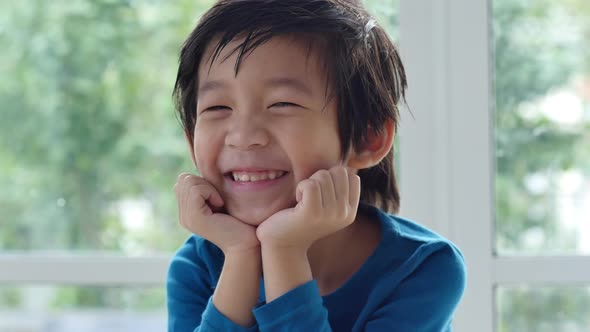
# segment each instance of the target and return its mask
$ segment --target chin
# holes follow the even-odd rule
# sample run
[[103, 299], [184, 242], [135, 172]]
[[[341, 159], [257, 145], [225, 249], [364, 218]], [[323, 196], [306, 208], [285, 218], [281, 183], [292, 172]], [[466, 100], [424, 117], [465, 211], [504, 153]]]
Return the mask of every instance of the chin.
[[256, 227], [273, 215], [282, 210], [295, 206], [297, 202], [275, 200], [274, 202], [249, 202], [249, 204], [230, 204], [227, 208], [228, 213], [235, 218], [245, 223]]
[[232, 209], [228, 209], [229, 214], [239, 220], [245, 223], [256, 227], [260, 225], [264, 221], [278, 211], [273, 211], [267, 208], [265, 209], [237, 209], [233, 212]]

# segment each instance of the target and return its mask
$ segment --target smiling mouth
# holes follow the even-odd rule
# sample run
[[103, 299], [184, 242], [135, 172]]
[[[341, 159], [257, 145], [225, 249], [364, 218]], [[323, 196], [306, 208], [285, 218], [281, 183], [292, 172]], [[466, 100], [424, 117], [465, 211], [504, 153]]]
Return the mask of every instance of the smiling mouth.
[[233, 171], [225, 174], [224, 176], [235, 182], [253, 182], [275, 180], [284, 177], [289, 172], [283, 171], [261, 171], [253, 172], [237, 171]]

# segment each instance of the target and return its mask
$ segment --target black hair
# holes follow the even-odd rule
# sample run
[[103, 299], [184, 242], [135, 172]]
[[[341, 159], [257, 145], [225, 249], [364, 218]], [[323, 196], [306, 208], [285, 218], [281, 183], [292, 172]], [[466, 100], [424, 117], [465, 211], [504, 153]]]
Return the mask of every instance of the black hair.
[[[246, 55], [273, 37], [281, 35], [300, 34], [321, 42], [329, 80], [337, 103], [339, 133], [343, 159], [350, 148], [360, 151], [370, 135], [382, 133], [385, 123], [392, 120], [396, 129], [399, 119], [399, 102], [404, 101], [407, 84], [405, 73], [398, 51], [386, 33], [364, 8], [360, 1], [350, 0], [221, 0], [205, 13], [184, 43], [180, 53], [179, 67], [173, 95], [176, 101], [176, 109], [185, 131], [192, 141], [196, 118], [198, 69], [208, 45], [215, 39], [217, 43], [211, 58], [211, 63], [230, 42], [243, 38], [243, 43], [231, 52], [238, 52], [235, 70], [237, 74], [241, 62]], [[392, 148], [379, 164], [367, 169], [358, 170], [361, 181], [361, 202], [377, 206], [384, 210], [395, 213], [399, 211], [400, 197], [395, 174]]]

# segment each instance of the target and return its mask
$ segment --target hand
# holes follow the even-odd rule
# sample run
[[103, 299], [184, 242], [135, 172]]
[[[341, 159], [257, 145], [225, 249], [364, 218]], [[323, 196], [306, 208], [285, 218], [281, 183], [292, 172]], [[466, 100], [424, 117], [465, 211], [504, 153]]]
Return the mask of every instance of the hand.
[[178, 203], [180, 224], [189, 231], [206, 239], [218, 246], [226, 256], [230, 253], [242, 253], [254, 249], [260, 249], [260, 244], [256, 236], [256, 230], [254, 227], [242, 222], [228, 214], [220, 213], [224, 203], [218, 191], [207, 181], [203, 178], [190, 174], [184, 173], [178, 176], [177, 182], [174, 187]]
[[301, 181], [298, 185], [296, 191], [297, 205], [293, 208], [280, 211], [270, 217], [258, 226], [256, 234], [262, 246], [266, 247], [307, 250], [317, 240], [342, 229], [351, 224], [355, 219], [360, 197], [360, 178], [351, 171], [339, 165], [328, 170], [319, 170], [308, 179]]

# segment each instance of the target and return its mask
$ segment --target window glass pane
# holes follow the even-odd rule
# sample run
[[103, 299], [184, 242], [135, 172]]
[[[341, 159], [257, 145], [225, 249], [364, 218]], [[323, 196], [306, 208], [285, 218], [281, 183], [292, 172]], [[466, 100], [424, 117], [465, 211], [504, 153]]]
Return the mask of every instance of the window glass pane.
[[161, 332], [167, 329], [165, 302], [165, 292], [163, 288], [122, 288], [25, 286], [21, 287], [0, 287], [0, 332], [12, 332], [16, 331], [39, 332], [57, 331], [62, 332], [101, 332], [105, 331], [116, 332], [140, 331], [145, 332]]
[[398, 35], [399, 27], [398, 15], [399, 11], [399, 0], [364, 0], [363, 2], [368, 10], [376, 19], [379, 23], [388, 33], [394, 42], [397, 42], [399, 39], [399, 33]]
[[[364, 3], [369, 12], [373, 15], [380, 25], [384, 28], [398, 48], [398, 52], [400, 50], [399, 39], [399, 0], [363, 0]], [[401, 155], [400, 152], [400, 137], [398, 134], [394, 142], [394, 167], [396, 174], [398, 185], [401, 183], [400, 162]], [[401, 105], [397, 105], [401, 107], [400, 111], [402, 118], [404, 109]]]
[[57, 1], [0, 1], [0, 101], [1, 109], [0, 137], [0, 249], [102, 249], [134, 254], [175, 249], [187, 235], [176, 222], [176, 204], [172, 188], [178, 173], [193, 169], [179, 124], [174, 115], [171, 93], [176, 74], [177, 56], [181, 42], [192, 28], [201, 13], [214, 0], [154, 1]]
[[[0, 103], [2, 107], [0, 117], [0, 250], [106, 250], [136, 255], [176, 249], [188, 234], [177, 223], [177, 207], [172, 188], [178, 174], [185, 171], [194, 172], [182, 131], [174, 113], [171, 93], [176, 74], [178, 49], [203, 11], [210, 7], [214, 0], [148, 1], [42, 0], [0, 1]], [[396, 24], [397, 0], [366, 0], [369, 7], [392, 34]]]
[[496, 324], [498, 332], [553, 332], [557, 331], [568, 332], [586, 332], [590, 326], [590, 288], [576, 287], [540, 287], [518, 286], [516, 287], [499, 287], [496, 292], [496, 302], [498, 315]]
[[499, 253], [532, 255], [545, 254], [590, 254], [590, 152], [590, 55], [590, 2], [583, 0], [554, 1], [548, 0], [493, 0], [494, 23], [496, 128], [495, 133], [496, 155], [496, 246]]

